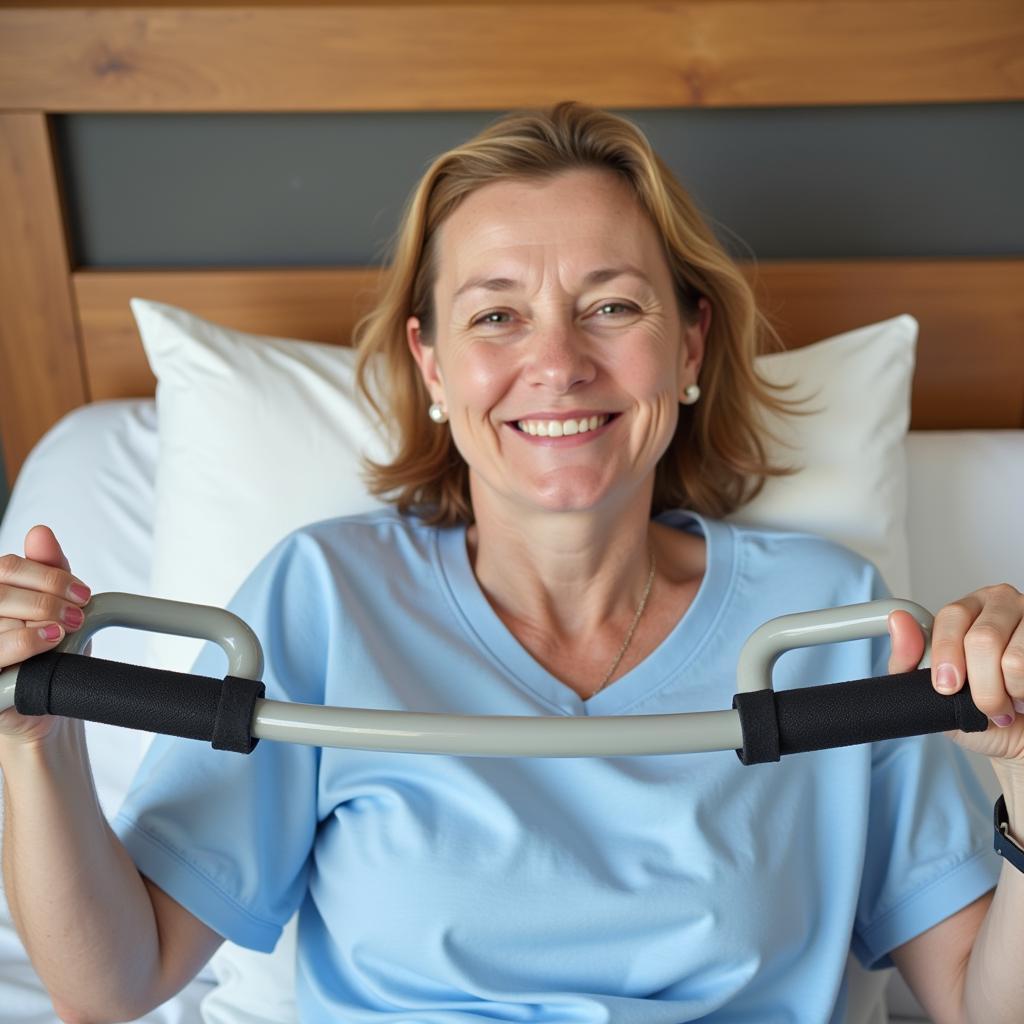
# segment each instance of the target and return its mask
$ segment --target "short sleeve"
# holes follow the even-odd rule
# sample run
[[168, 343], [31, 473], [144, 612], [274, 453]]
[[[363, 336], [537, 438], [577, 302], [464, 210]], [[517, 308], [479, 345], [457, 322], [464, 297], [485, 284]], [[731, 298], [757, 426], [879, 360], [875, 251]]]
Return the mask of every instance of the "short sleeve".
[[[999, 870], [998, 859], [991, 850], [991, 810], [983, 789], [963, 751], [942, 734], [880, 742], [872, 746], [869, 817], [865, 861], [851, 948], [863, 966], [873, 969], [892, 967], [890, 951], [965, 907], [995, 886]], [[874, 675], [886, 674], [889, 646], [887, 642], [878, 649]]]
[[[220, 935], [243, 946], [267, 952], [274, 947], [282, 927], [298, 907], [306, 890], [308, 867], [317, 826], [317, 782], [320, 752], [317, 748], [262, 740], [249, 756], [215, 749], [205, 742], [161, 736], [154, 738], [113, 826], [141, 872]], [[228, 607], [254, 629], [264, 649], [267, 698], [323, 704], [325, 663], [329, 642], [329, 584], [310, 549], [315, 544], [295, 534], [278, 545], [250, 575]], [[227, 660], [217, 645], [205, 645], [192, 671], [201, 675], [224, 676]]]

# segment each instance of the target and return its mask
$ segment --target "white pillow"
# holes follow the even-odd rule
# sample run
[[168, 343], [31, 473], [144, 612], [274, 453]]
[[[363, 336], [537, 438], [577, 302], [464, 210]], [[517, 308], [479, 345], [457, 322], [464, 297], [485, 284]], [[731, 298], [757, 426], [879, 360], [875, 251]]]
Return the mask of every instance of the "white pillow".
[[[224, 606], [256, 562], [283, 535], [306, 522], [379, 507], [360, 482], [360, 455], [384, 460], [387, 447], [355, 394], [352, 351], [334, 346], [253, 336], [217, 326], [171, 306], [134, 298], [131, 304], [157, 385], [160, 448], [151, 591], [154, 595]], [[796, 448], [771, 451], [777, 459], [806, 466], [798, 475], [769, 482], [761, 496], [734, 516], [738, 520], [805, 529], [841, 541], [876, 562], [896, 594], [907, 592], [906, 493], [903, 441], [909, 418], [909, 397], [917, 323], [911, 316], [903, 316], [800, 349], [759, 359], [759, 370], [771, 380], [800, 381], [800, 394], [813, 393], [818, 413], [775, 426]], [[225, 943], [211, 964], [222, 985], [204, 1003], [204, 1018], [211, 1024], [227, 1021], [291, 1021], [296, 1017], [292, 998], [293, 918], [275, 955], [258, 954]], [[153, 635], [153, 663], [187, 672], [201, 642]], [[883, 980], [874, 975], [866, 984], [855, 969], [851, 975], [877, 1007]]]
[[912, 316], [904, 315], [804, 347], [759, 358], [758, 371], [772, 383], [799, 383], [786, 397], [810, 398], [803, 408], [819, 410], [810, 415], [771, 420], [768, 425], [790, 448], [769, 444], [769, 453], [774, 461], [805, 467], [796, 476], [769, 479], [760, 495], [729, 518], [738, 522], [806, 530], [840, 542], [871, 560], [879, 569], [895, 597], [910, 597], [910, 571], [906, 533], [907, 479], [904, 443], [909, 425], [911, 384], [914, 368], [918, 323]]
[[[156, 375], [159, 446], [151, 587], [154, 596], [224, 606], [256, 563], [280, 539], [302, 523], [379, 508], [381, 503], [367, 494], [360, 475], [362, 455], [383, 459], [387, 448], [358, 397], [354, 383], [354, 351], [324, 344], [255, 336], [223, 328], [170, 306], [133, 298], [131, 305], [151, 368]], [[188, 672], [203, 642], [153, 634], [150, 648], [157, 665]]]

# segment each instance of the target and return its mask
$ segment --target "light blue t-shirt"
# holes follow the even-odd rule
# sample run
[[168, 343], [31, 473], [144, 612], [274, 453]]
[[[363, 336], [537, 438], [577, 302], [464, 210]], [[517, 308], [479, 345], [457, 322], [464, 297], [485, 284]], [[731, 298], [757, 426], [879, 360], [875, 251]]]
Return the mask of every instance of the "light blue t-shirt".
[[[144, 761], [115, 826], [142, 872], [220, 934], [242, 945], [269, 951], [292, 912], [300, 908], [296, 997], [302, 1020], [313, 1022], [613, 1022], [619, 1024], [842, 1022], [845, 1012], [844, 970], [850, 948], [868, 966], [888, 965], [888, 952], [983, 895], [998, 877], [986, 801], [961, 753], [941, 736], [787, 756], [780, 763], [743, 767], [733, 752], [591, 759], [461, 757], [312, 748], [262, 740], [251, 756], [215, 751], [201, 742], [158, 737]], [[428, 712], [554, 716], [644, 715], [729, 708], [739, 649], [757, 625], [785, 613], [866, 601], [886, 594], [875, 567], [842, 547], [807, 535], [737, 527], [679, 511], [660, 518], [677, 528], [702, 533], [707, 540], [707, 573], [690, 608], [660, 647], [629, 673], [586, 702], [539, 665], [503, 625], [474, 580], [462, 528], [436, 529], [388, 512], [316, 523], [284, 539], [259, 565], [230, 606], [254, 628], [265, 647], [268, 697], [309, 703]], [[884, 674], [889, 642], [864, 640], [789, 652], [775, 666], [776, 690]], [[222, 676], [225, 657], [210, 644], [198, 659], [196, 672]]]

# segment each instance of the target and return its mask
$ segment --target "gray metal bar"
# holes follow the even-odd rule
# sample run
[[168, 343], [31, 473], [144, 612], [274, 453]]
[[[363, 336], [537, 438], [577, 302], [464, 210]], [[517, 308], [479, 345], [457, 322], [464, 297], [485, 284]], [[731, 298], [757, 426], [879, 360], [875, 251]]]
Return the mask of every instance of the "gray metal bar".
[[610, 716], [598, 718], [490, 716], [471, 716], [324, 707], [266, 700], [257, 702], [252, 734], [261, 738], [326, 747], [464, 755], [565, 757], [641, 755], [740, 749], [743, 745], [738, 712], [733, 710], [663, 715]]

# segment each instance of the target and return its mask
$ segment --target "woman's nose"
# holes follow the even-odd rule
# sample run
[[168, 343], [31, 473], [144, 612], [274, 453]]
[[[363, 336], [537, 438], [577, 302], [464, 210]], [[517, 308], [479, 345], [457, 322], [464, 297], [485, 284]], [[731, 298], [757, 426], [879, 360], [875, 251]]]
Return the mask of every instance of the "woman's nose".
[[594, 378], [596, 368], [585, 339], [573, 325], [560, 323], [536, 327], [531, 338], [528, 378], [530, 383], [544, 386], [558, 393], [563, 393]]

